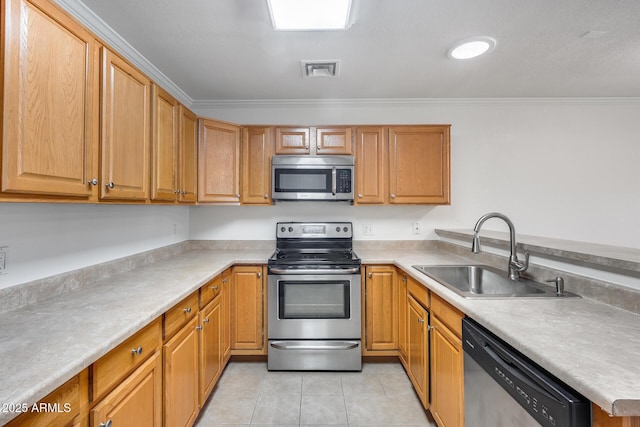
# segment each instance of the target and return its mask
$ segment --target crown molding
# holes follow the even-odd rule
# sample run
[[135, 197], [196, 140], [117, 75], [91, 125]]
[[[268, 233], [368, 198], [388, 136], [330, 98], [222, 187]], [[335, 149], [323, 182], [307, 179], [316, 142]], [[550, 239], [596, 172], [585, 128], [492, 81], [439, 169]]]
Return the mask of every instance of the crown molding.
[[97, 36], [103, 42], [138, 68], [160, 86], [172, 95], [180, 102], [189, 108], [192, 107], [193, 99], [157, 68], [103, 20], [90, 9], [81, 0], [54, 0], [56, 3]]
[[365, 99], [260, 99], [252, 100], [248, 99], [242, 100], [194, 100], [191, 106], [195, 109], [220, 109], [277, 108], [360, 108], [364, 107], [375, 108], [398, 107], [418, 107], [438, 105], [458, 105], [535, 104], [640, 104], [640, 97], [570, 97], [564, 98], [559, 97], [555, 98], [387, 98]]

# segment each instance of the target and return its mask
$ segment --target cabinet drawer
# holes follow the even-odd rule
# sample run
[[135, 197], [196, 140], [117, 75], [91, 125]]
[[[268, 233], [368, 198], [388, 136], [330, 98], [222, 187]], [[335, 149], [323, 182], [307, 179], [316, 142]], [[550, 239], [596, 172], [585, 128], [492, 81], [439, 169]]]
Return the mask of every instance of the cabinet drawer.
[[431, 306], [431, 311], [433, 315], [437, 316], [440, 321], [450, 328], [453, 333], [460, 337], [462, 336], [462, 326], [461, 321], [464, 316], [464, 314], [446, 302], [436, 295], [432, 295]]
[[120, 381], [125, 376], [159, 348], [161, 344], [161, 322], [159, 317], [149, 325], [125, 341], [113, 350], [93, 364], [93, 376], [92, 387], [94, 400]]
[[197, 315], [199, 306], [198, 296], [198, 292], [197, 290], [164, 314], [164, 336], [165, 340], [169, 338], [174, 334], [191, 319]]
[[200, 308], [204, 308], [208, 304], [217, 296], [219, 295], [222, 289], [222, 275], [215, 278], [204, 285], [200, 289]]
[[87, 381], [88, 377], [87, 372], [83, 370], [83, 373], [75, 376], [41, 400], [37, 405], [41, 412], [29, 412], [21, 415], [7, 424], [6, 427], [26, 426], [31, 427], [67, 425], [79, 413], [81, 405], [87, 403], [88, 387]]
[[423, 286], [410, 276], [407, 276], [407, 290], [423, 307], [428, 308], [430, 307], [429, 300], [429, 293], [428, 289]]

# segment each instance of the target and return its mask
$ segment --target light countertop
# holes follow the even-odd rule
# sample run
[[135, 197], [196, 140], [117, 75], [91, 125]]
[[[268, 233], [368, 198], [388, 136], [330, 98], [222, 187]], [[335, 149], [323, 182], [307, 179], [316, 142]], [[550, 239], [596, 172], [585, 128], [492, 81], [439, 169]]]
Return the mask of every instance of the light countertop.
[[[36, 402], [117, 346], [122, 341], [148, 324], [198, 288], [233, 264], [264, 264], [273, 250], [202, 250], [186, 251], [166, 259], [100, 280], [42, 301], [0, 314], [0, 404]], [[636, 366], [640, 349], [640, 316], [587, 299], [540, 299], [466, 300], [414, 269], [411, 265], [468, 263], [469, 260], [443, 251], [427, 249], [397, 250], [360, 250], [356, 252], [367, 264], [395, 264], [437, 294], [493, 332], [611, 414], [640, 416], [640, 369]], [[0, 412], [0, 425], [18, 415]]]

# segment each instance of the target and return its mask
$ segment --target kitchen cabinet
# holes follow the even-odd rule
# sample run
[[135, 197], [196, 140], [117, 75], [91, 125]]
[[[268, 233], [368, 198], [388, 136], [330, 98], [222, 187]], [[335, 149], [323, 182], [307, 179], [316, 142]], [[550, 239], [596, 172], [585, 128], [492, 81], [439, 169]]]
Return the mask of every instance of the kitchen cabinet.
[[330, 128], [316, 128], [316, 153], [319, 155], [335, 154], [342, 155], [352, 155], [352, 129], [349, 127], [332, 127]]
[[223, 319], [221, 305], [221, 301], [222, 297], [218, 294], [209, 304], [203, 308], [199, 314], [199, 325], [200, 329], [199, 338], [199, 405], [202, 407], [211, 393], [222, 371], [223, 366], [223, 348], [222, 335]]
[[460, 427], [464, 425], [464, 381], [463, 352], [461, 336], [461, 322], [464, 315], [436, 295], [432, 295], [431, 308], [432, 317], [431, 322], [431, 387], [432, 393], [430, 410], [439, 427]]
[[301, 127], [277, 127], [275, 130], [275, 154], [310, 154], [310, 129]]
[[273, 146], [272, 129], [263, 127], [248, 127], [243, 129], [242, 148], [242, 185], [241, 200], [242, 204], [263, 205], [271, 205], [271, 161], [273, 150]]
[[398, 296], [395, 266], [365, 266], [365, 273], [365, 341], [366, 350], [363, 354], [367, 355], [371, 352], [385, 351], [390, 355], [396, 355], [398, 347]]
[[428, 307], [423, 307], [410, 293], [407, 298], [407, 373], [414, 387], [417, 394], [425, 409], [429, 409], [429, 343], [428, 334], [429, 314]]
[[265, 311], [265, 294], [264, 290], [266, 273], [263, 273], [264, 267], [259, 265], [250, 266], [240, 265], [232, 268], [231, 283], [231, 353], [238, 355], [261, 355], [266, 354], [266, 347], [264, 343]]
[[102, 200], [127, 200], [146, 201], [149, 197], [150, 116], [151, 82], [146, 76], [107, 48], [102, 47], [101, 115], [101, 192], [100, 196]]
[[177, 173], [178, 177], [178, 188], [180, 191], [178, 199], [180, 203], [189, 203], [194, 204], [197, 199], [198, 159], [198, 127], [197, 116], [192, 112], [182, 105], [179, 106], [179, 164]]
[[26, 412], [9, 422], [5, 427], [25, 427], [48, 426], [54, 425], [68, 427], [85, 426], [86, 422], [88, 401], [88, 370], [85, 370], [80, 373], [45, 397], [37, 405], [38, 409], [42, 403], [48, 410], [39, 412]]
[[177, 182], [178, 151], [179, 111], [179, 104], [176, 99], [163, 89], [153, 83], [152, 88], [152, 124], [153, 128], [152, 139], [152, 160], [151, 199], [155, 201], [175, 201], [179, 194]]
[[640, 427], [640, 416], [620, 417], [613, 417], [608, 414], [595, 404], [592, 404], [592, 427]]
[[408, 305], [407, 297], [407, 289], [408, 275], [399, 269], [398, 274], [398, 288], [397, 286], [398, 294], [398, 354], [401, 362], [407, 369], [407, 303]]
[[94, 406], [90, 413], [91, 426], [95, 427], [108, 425], [119, 426], [162, 427], [162, 355], [157, 351], [150, 357], [104, 398]]
[[240, 128], [235, 125], [211, 120], [201, 119], [199, 123], [198, 185], [198, 202], [209, 203], [229, 203], [238, 204], [240, 200]]
[[231, 321], [231, 287], [230, 285], [231, 269], [227, 269], [222, 273], [221, 278], [222, 287], [221, 296], [222, 298], [221, 303], [222, 345], [222, 353], [223, 365], [225, 367], [231, 356], [231, 330], [232, 326]]
[[96, 187], [90, 182], [97, 182], [98, 136], [98, 112], [97, 105], [99, 85], [98, 58], [95, 39], [90, 33], [49, 0], [7, 0], [2, 2], [3, 60], [1, 72], [3, 95], [1, 134], [2, 153], [1, 158], [1, 190], [4, 196], [18, 198], [28, 195], [80, 197], [84, 200], [97, 196]]
[[385, 204], [387, 199], [388, 174], [387, 161], [387, 146], [386, 141], [387, 129], [382, 127], [357, 127], [356, 132], [355, 155], [355, 204]]
[[450, 204], [450, 125], [434, 126], [395, 126], [389, 128], [389, 204]]
[[164, 368], [164, 427], [183, 426], [192, 426], [199, 411], [198, 368], [198, 350], [199, 332], [198, 317], [193, 317], [163, 346]]

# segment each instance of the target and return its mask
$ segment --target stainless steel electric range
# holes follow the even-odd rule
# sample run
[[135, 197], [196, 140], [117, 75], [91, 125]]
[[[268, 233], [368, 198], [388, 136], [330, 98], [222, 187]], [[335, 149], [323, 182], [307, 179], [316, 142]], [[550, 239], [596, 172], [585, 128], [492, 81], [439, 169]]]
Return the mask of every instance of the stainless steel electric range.
[[268, 262], [268, 370], [319, 370], [356, 371], [361, 370], [361, 292], [360, 260], [352, 250], [353, 225], [348, 222], [279, 222], [276, 229], [276, 251]]

